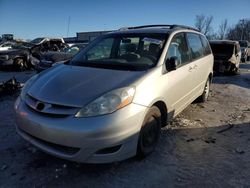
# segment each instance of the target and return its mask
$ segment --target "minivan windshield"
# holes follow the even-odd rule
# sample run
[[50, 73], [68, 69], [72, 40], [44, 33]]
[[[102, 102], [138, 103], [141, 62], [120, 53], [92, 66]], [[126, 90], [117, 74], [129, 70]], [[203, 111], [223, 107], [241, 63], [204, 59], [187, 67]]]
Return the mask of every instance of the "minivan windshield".
[[151, 34], [116, 34], [104, 36], [97, 39], [91, 44], [73, 58], [70, 63], [71, 65], [80, 66], [94, 67], [108, 69], [131, 70], [145, 70], [153, 67], [157, 64], [167, 37], [166, 34]]

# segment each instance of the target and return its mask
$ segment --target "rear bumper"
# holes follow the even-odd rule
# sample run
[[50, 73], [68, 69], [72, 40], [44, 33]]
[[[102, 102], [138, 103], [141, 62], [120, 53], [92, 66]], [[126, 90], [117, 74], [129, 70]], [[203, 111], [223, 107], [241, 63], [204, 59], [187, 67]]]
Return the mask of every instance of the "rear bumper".
[[[67, 117], [63, 118], [49, 117], [30, 110], [28, 106], [18, 98], [15, 105], [15, 115], [17, 131], [22, 137], [37, 147], [46, 152], [55, 156], [69, 160], [88, 163], [105, 163], [123, 160], [135, 155], [137, 150], [137, 145], [139, 133], [147, 108], [136, 104], [131, 104], [111, 114], [97, 117], [83, 118]], [[111, 152], [103, 153], [98, 152], [102, 151], [109, 148]]]

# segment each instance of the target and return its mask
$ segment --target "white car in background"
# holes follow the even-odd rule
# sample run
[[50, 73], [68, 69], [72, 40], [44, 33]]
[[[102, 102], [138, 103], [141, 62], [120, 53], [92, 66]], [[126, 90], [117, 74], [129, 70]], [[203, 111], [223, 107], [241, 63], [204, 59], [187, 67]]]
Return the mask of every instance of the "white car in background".
[[247, 62], [245, 61], [249, 60], [250, 54], [250, 43], [246, 40], [243, 40], [239, 41], [240, 46], [242, 55], [241, 58], [241, 62]]
[[0, 45], [0, 51], [4, 51], [7, 50], [12, 49], [13, 43], [14, 42], [5, 42], [1, 44]]

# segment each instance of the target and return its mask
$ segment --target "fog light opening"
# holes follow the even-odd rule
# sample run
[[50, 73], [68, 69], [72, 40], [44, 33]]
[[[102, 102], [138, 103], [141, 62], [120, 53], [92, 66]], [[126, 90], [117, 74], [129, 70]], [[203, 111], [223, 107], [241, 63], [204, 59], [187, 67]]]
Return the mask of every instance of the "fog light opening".
[[99, 150], [94, 154], [109, 154], [117, 152], [121, 147], [121, 145], [117, 145], [119, 146], [110, 147]]

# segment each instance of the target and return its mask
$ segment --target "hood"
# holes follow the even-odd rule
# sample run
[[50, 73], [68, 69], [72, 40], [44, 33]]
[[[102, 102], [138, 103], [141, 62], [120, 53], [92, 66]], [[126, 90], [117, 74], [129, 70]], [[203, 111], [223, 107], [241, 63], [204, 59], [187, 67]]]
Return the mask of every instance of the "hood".
[[50, 103], [63, 105], [70, 106], [81, 107], [87, 104], [103, 94], [114, 89], [115, 89], [131, 85], [134, 81], [141, 77], [146, 71], [127, 71], [104, 69], [94, 68], [66, 65], [62, 64], [40, 74], [37, 79], [29, 89], [28, 93], [39, 100]]
[[46, 61], [50, 61], [55, 62], [67, 60], [71, 59], [73, 56], [73, 54], [64, 52], [56, 52], [50, 51], [52, 52], [48, 52], [44, 54], [42, 58], [46, 60]]

